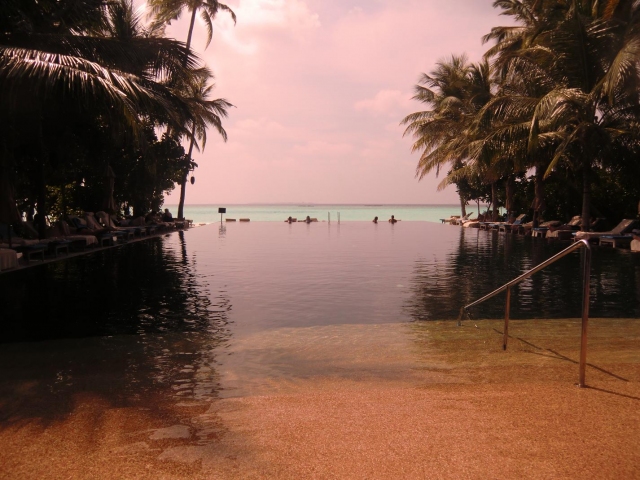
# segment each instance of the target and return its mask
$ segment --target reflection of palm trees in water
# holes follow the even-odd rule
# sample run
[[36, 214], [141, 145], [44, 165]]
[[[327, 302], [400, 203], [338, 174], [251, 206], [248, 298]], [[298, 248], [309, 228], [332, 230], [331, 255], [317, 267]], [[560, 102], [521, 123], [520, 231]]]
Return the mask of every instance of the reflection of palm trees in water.
[[[460, 308], [489, 293], [565, 248], [567, 244], [546, 242], [534, 239], [462, 228], [457, 245], [443, 258], [430, 260], [423, 258], [415, 260], [411, 285], [412, 294], [404, 306], [404, 311], [415, 320], [457, 319]], [[582, 286], [580, 253], [576, 253], [564, 258], [528, 279], [512, 290], [511, 318], [563, 318], [579, 316], [581, 310]], [[600, 249], [592, 260], [592, 300], [591, 316], [616, 317], [637, 317], [640, 313], [640, 295], [635, 268], [640, 270], [640, 255], [632, 255], [611, 249]], [[506, 294], [502, 294], [470, 310], [475, 318], [503, 318]]]
[[[175, 244], [167, 238], [157, 238], [21, 271], [8, 282], [8, 276], [0, 277], [0, 299], [11, 315], [3, 319], [6, 325], [2, 340], [6, 343], [0, 354], [0, 360], [7, 368], [0, 372], [0, 401], [5, 406], [0, 423], [11, 416], [52, 415], [52, 419], [73, 407], [73, 395], [81, 392], [93, 394], [113, 406], [150, 405], [161, 409], [174, 403], [177, 398], [197, 401], [216, 398], [219, 388], [216, 361], [218, 348], [229, 340], [230, 334], [228, 327], [231, 302], [227, 292], [210, 295], [207, 284], [197, 275], [197, 258], [188, 256], [185, 237], [181, 234]], [[17, 394], [16, 386], [31, 378], [37, 378], [30, 390]], [[39, 343], [28, 343], [33, 337], [43, 341]]]
[[216, 397], [219, 386], [218, 376], [216, 372], [217, 348], [228, 340], [230, 333], [227, 327], [229, 322], [228, 313], [231, 309], [230, 299], [225, 291], [214, 297], [210, 296], [206, 285], [201, 282], [197, 274], [197, 260], [195, 256], [188, 258], [184, 232], [179, 232], [179, 262], [175, 257], [175, 253], [166, 245], [164, 250], [167, 266], [172, 269], [180, 280], [180, 288], [170, 297], [165, 296], [166, 304], [155, 314], [154, 323], [167, 325], [167, 329], [172, 329], [169, 325], [180, 328], [165, 334], [144, 337], [147, 345], [156, 361], [155, 368], [154, 381], [171, 387], [173, 397], [201, 400]]

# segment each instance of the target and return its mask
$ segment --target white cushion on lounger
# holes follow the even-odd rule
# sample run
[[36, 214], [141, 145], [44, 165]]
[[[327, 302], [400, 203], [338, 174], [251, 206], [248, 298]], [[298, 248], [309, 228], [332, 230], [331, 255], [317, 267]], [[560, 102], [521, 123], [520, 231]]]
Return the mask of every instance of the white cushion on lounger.
[[9, 269], [18, 267], [18, 255], [15, 250], [9, 249], [0, 248], [0, 272]]

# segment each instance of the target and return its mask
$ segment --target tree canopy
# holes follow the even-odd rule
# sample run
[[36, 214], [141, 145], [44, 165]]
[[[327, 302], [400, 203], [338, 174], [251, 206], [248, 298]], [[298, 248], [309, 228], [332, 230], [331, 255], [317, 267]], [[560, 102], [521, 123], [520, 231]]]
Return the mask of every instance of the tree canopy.
[[[533, 211], [535, 220], [543, 217], [568, 219], [580, 209], [585, 226], [593, 216], [604, 217], [612, 223], [624, 216], [636, 216], [640, 185], [628, 178], [639, 178], [640, 122], [640, 3], [632, 0], [495, 0], [494, 7], [515, 20], [516, 26], [496, 26], [482, 40], [491, 43], [484, 60], [490, 68], [484, 73], [489, 87], [473, 106], [469, 102], [478, 98], [478, 82], [464, 56], [454, 56], [438, 63], [431, 75], [422, 74], [414, 99], [431, 107], [428, 111], [410, 114], [401, 122], [407, 126], [405, 133], [414, 136], [413, 150], [421, 152], [417, 170], [419, 177], [446, 164], [451, 169], [440, 185], [457, 184], [459, 192], [468, 192], [468, 184], [503, 185], [507, 192], [504, 197], [508, 211]], [[476, 199], [462, 197], [461, 203]]]
[[[211, 78], [211, 73], [184, 43], [163, 36], [164, 32], [157, 23], [146, 24], [134, 10], [131, 0], [7, 0], [0, 5], [0, 222], [19, 222], [22, 215], [31, 216], [35, 209], [45, 215], [59, 216], [72, 210], [99, 210], [104, 196], [105, 168], [110, 165], [116, 176], [116, 202], [120, 210], [142, 215], [160, 208], [165, 193], [182, 181], [185, 162], [190, 162], [180, 142], [181, 138], [206, 138], [205, 130], [210, 124], [223, 134], [221, 121], [231, 103], [221, 100], [210, 104], [208, 99], [195, 99], [184, 86], [199, 84], [205, 71]], [[209, 95], [212, 84], [204, 87]]]

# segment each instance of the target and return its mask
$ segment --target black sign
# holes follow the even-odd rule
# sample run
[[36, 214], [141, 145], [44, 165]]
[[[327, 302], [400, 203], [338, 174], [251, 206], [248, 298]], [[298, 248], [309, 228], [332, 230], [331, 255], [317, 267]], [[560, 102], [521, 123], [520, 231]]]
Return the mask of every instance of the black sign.
[[222, 214], [226, 213], [226, 209], [225, 207], [221, 207], [218, 209], [218, 213]]

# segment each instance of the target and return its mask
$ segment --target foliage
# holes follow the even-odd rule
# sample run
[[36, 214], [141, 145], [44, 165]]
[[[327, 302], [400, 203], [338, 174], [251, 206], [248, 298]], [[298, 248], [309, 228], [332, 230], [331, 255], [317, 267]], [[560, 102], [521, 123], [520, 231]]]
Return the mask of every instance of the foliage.
[[[422, 152], [417, 166], [421, 176], [446, 162], [454, 167], [442, 184], [457, 183], [459, 192], [464, 179], [478, 179], [485, 184], [493, 184], [497, 178], [506, 179], [505, 185], [513, 185], [513, 178], [526, 172], [534, 173], [524, 180], [526, 199], [536, 215], [568, 219], [581, 207], [584, 225], [593, 214], [606, 217], [613, 223], [623, 216], [633, 216], [640, 193], [636, 181], [638, 173], [640, 94], [640, 3], [632, 0], [555, 0], [496, 0], [493, 5], [518, 23], [514, 26], [493, 28], [483, 41], [494, 42], [484, 57], [491, 62], [491, 72], [485, 76], [496, 83], [477, 110], [465, 106], [466, 99], [473, 98], [474, 83], [469, 81], [468, 70], [459, 69], [462, 75], [446, 77], [459, 87], [449, 104], [460, 109], [460, 115], [446, 117], [450, 124], [439, 131], [433, 127], [441, 115], [445, 84], [436, 82], [445, 65], [441, 61], [432, 75], [423, 75], [414, 98], [433, 107], [432, 111], [412, 113], [403, 120], [416, 140], [412, 149]], [[454, 57], [446, 66], [450, 72], [457, 69], [461, 57]], [[518, 208], [528, 209], [520, 197]], [[482, 198], [477, 192], [470, 200]]]
[[[106, 199], [105, 170], [110, 165], [116, 174], [115, 200], [122, 208], [131, 207], [137, 215], [160, 209], [164, 194], [181, 181], [184, 165], [193, 165], [176, 139], [182, 136], [193, 138], [191, 125], [197, 125], [199, 138], [204, 138], [207, 124], [222, 129], [220, 121], [203, 121], [202, 107], [176, 86], [192, 84], [206, 69], [183, 43], [162, 36], [163, 30], [155, 25], [147, 28], [134, 12], [131, 0], [8, 0], [0, 4], [0, 222], [18, 222], [19, 210], [30, 216], [35, 210], [56, 216], [75, 209], [99, 210]], [[172, 131], [175, 136], [158, 138], [156, 131]]]

